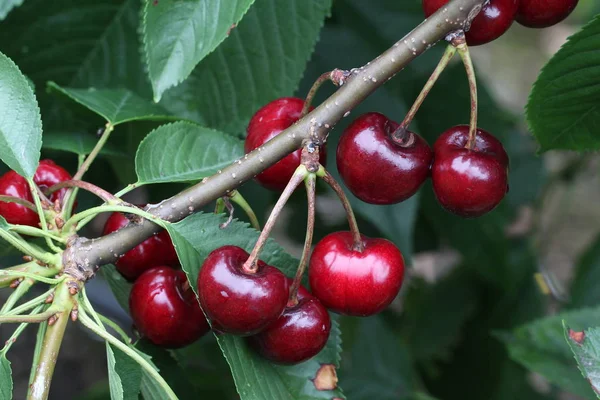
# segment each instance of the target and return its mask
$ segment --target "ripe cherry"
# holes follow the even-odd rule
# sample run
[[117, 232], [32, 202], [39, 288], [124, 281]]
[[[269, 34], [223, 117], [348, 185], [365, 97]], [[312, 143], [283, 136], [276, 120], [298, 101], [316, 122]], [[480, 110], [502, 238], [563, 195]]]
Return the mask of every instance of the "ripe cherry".
[[398, 293], [403, 281], [404, 271], [404, 262], [402, 254], [394, 244], [384, 239], [373, 239], [362, 236], [362, 251], [355, 249], [352, 233], [348, 232], [336, 232], [326, 236], [315, 247], [310, 260], [309, 273], [309, 278], [312, 294], [316, 297], [330, 310], [341, 314], [359, 316], [368, 316], [380, 312], [392, 302]]
[[[41, 160], [32, 180], [43, 190], [54, 185], [72, 178], [68, 171], [54, 163], [51, 159]], [[33, 203], [33, 199], [26, 179], [21, 176], [14, 171], [9, 171], [0, 177], [0, 195], [13, 196], [29, 201]], [[4, 217], [9, 223], [39, 227], [39, 218], [36, 212], [16, 203], [12, 203], [0, 202], [0, 215]], [[51, 194], [49, 197], [50, 201], [62, 200], [67, 190], [68, 189], [64, 188]]]
[[305, 290], [301, 295], [302, 286], [299, 291], [299, 299], [296, 305], [288, 306], [283, 313], [275, 322], [259, 333], [248, 338], [250, 344], [265, 358], [275, 363], [284, 364], [296, 364], [307, 360], [318, 354], [326, 344], [331, 330], [331, 321], [327, 310], [319, 301]]
[[[474, 46], [484, 44], [492, 41], [498, 38], [508, 30], [514, 21], [519, 5], [519, 0], [491, 0], [483, 8], [473, 21], [470, 28], [466, 33], [466, 40], [469, 45]], [[422, 3], [426, 18], [430, 16], [440, 8], [448, 3], [450, 0], [423, 0]]]
[[545, 28], [556, 24], [568, 17], [577, 5], [578, 0], [520, 0], [518, 11], [516, 17], [517, 22], [527, 27], [536, 28]]
[[200, 304], [211, 322], [214, 331], [239, 335], [249, 335], [256, 334], [278, 319], [283, 312], [287, 303], [289, 287], [287, 278], [277, 269], [261, 261], [256, 262], [258, 269], [254, 272], [245, 271], [242, 267], [249, 257], [248, 253], [241, 248], [234, 246], [223, 246], [211, 252], [204, 262], [198, 277], [198, 287]]
[[134, 283], [131, 290], [129, 300], [130, 313], [137, 329], [142, 335], [158, 346], [169, 348], [176, 348], [188, 345], [195, 341], [208, 332], [210, 328], [183, 271], [165, 267], [157, 267], [145, 271]]
[[[300, 118], [302, 109], [304, 105], [304, 100], [297, 98], [288, 97], [278, 99], [271, 102], [264, 106], [256, 112], [250, 121], [247, 130], [247, 136], [245, 142], [245, 152], [247, 153], [259, 147], [292, 125]], [[256, 176], [256, 180], [263, 186], [269, 189], [277, 191], [282, 191], [285, 187], [296, 169], [300, 165], [301, 159], [301, 150], [300, 149], [286, 157]], [[325, 147], [321, 148], [320, 159], [321, 165], [326, 163]]]
[[397, 123], [378, 113], [367, 113], [357, 118], [344, 132], [340, 139], [337, 150], [337, 164], [339, 172], [345, 184], [355, 196], [366, 202], [374, 204], [391, 204], [400, 202], [414, 195], [428, 176], [432, 157], [432, 151], [424, 139], [415, 133], [408, 132], [408, 142], [404, 144], [399, 144], [392, 139], [391, 134], [399, 127]]
[[441, 205], [447, 210], [464, 217], [475, 217], [480, 216], [490, 211], [498, 205], [508, 191], [508, 173], [509, 159], [500, 141], [487, 132], [478, 129], [474, 147], [471, 151], [465, 147], [469, 137], [469, 125], [460, 125], [445, 131], [437, 140], [434, 145], [434, 162], [432, 166], [432, 181], [435, 194]]
[[[119, 272], [128, 280], [134, 280], [145, 271], [154, 267], [162, 265], [167, 265], [173, 267], [179, 264], [178, 258], [175, 249], [167, 231], [161, 231], [125, 253], [115, 264]], [[121, 213], [116, 212], [111, 214], [104, 226], [103, 235], [106, 235], [116, 231], [127, 225], [130, 221]]]

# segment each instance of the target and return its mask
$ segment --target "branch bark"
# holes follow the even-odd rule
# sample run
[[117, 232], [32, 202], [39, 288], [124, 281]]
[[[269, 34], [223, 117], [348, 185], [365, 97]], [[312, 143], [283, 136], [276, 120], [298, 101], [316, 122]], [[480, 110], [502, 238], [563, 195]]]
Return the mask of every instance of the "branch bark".
[[[295, 124], [267, 143], [215, 175], [169, 199], [148, 208], [149, 212], [167, 221], [174, 222], [181, 220], [205, 205], [225, 195], [228, 190], [234, 189], [297, 149], [306, 141], [312, 141], [318, 144], [326, 141], [329, 131], [350, 111], [418, 56], [448, 35], [461, 29], [467, 28], [487, 0], [453, 0], [429, 18], [375, 59], [360, 68], [353, 69], [349, 78], [334, 94]], [[162, 228], [148, 221], [137, 224], [131, 224], [112, 234], [96, 239], [79, 238], [72, 243], [64, 253], [63, 258], [65, 267], [71, 270], [87, 271], [84, 275], [92, 276], [95, 269], [101, 265], [114, 262], [120, 256]]]

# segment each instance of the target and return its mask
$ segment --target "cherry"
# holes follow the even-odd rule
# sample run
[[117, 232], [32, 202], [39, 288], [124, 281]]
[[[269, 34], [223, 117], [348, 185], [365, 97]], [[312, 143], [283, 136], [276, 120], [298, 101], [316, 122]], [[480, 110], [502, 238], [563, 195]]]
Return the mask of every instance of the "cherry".
[[399, 124], [378, 113], [368, 113], [359, 117], [345, 130], [340, 139], [337, 150], [337, 164], [339, 172], [345, 184], [356, 197], [368, 203], [377, 204], [391, 204], [400, 202], [414, 195], [428, 176], [432, 157], [432, 151], [424, 139], [415, 133], [408, 132], [408, 144], [400, 144], [394, 141], [390, 135], [396, 130]]
[[[245, 142], [245, 152], [247, 153], [259, 147], [292, 125], [300, 118], [302, 109], [304, 105], [304, 101], [298, 98], [288, 97], [278, 99], [271, 102], [264, 106], [256, 112], [250, 121], [247, 130], [247, 136]], [[282, 191], [285, 187], [296, 169], [300, 165], [301, 159], [301, 150], [299, 149], [286, 157], [256, 176], [256, 180], [263, 186], [269, 189], [277, 191]], [[321, 148], [320, 159], [321, 164], [325, 164], [326, 160], [325, 147]]]
[[434, 145], [434, 162], [432, 166], [432, 181], [435, 194], [441, 205], [447, 210], [464, 217], [475, 217], [480, 216], [490, 211], [498, 205], [508, 191], [508, 173], [509, 159], [500, 141], [487, 132], [478, 129], [474, 147], [471, 151], [465, 147], [469, 137], [469, 125], [458, 125], [444, 132], [436, 141]]
[[264, 330], [255, 335], [248, 338], [250, 345], [254, 348], [265, 358], [273, 362], [281, 364], [296, 364], [307, 360], [318, 354], [326, 344], [331, 330], [331, 322], [328, 312], [318, 299], [310, 295], [306, 290], [300, 287], [298, 304], [287, 307], [281, 316]]
[[188, 345], [195, 341], [208, 332], [210, 328], [183, 271], [163, 266], [147, 270], [135, 281], [130, 292], [129, 305], [131, 316], [138, 331], [156, 345], [168, 348], [176, 348]]
[[[119, 272], [128, 280], [134, 280], [145, 271], [157, 266], [166, 265], [173, 267], [179, 264], [178, 258], [175, 249], [167, 231], [164, 230], [147, 239], [132, 249], [126, 252], [115, 264]], [[130, 221], [121, 213], [116, 212], [111, 214], [104, 226], [103, 235], [106, 235], [116, 231], [127, 225]]]
[[[54, 163], [52, 160], [46, 159], [40, 161], [39, 165], [34, 175], [33, 180], [42, 190], [64, 181], [72, 179], [71, 175], [63, 168]], [[14, 171], [9, 171], [0, 177], [0, 195], [17, 197], [32, 202], [34, 201], [32, 196], [26, 179], [21, 176]], [[12, 203], [0, 202], [0, 215], [4, 217], [9, 223], [14, 224], [27, 225], [35, 227], [39, 227], [39, 218], [36, 212], [16, 203]], [[67, 190], [68, 189], [64, 188], [51, 194], [49, 197], [50, 201], [62, 200]]]
[[[496, 39], [506, 32], [512, 24], [515, 18], [519, 5], [519, 0], [490, 0], [473, 20], [470, 29], [465, 33], [467, 42], [471, 46], [481, 45], [492, 41]], [[426, 18], [430, 16], [440, 8], [448, 3], [450, 0], [423, 0], [422, 3]]]
[[578, 3], [578, 0], [520, 0], [518, 11], [516, 17], [516, 21], [522, 25], [533, 28], [545, 28], [556, 24], [560, 22], [570, 15]]
[[318, 243], [315, 247], [310, 260], [309, 273], [309, 280], [313, 295], [319, 299], [328, 309], [341, 314], [359, 316], [368, 316], [380, 312], [392, 302], [398, 293], [403, 281], [404, 269], [404, 262], [402, 254], [394, 244], [384, 239], [373, 239], [362, 236], [362, 251], [355, 249], [352, 233], [343, 231], [329, 234]]
[[245, 271], [242, 267], [249, 257], [248, 253], [241, 248], [234, 246], [223, 246], [210, 253], [204, 262], [198, 277], [198, 287], [200, 304], [211, 322], [213, 330], [223, 333], [229, 333], [239, 335], [251, 335], [257, 333], [278, 319], [285, 309], [289, 293], [288, 280], [279, 270], [261, 261], [257, 262], [258, 269], [254, 272]]

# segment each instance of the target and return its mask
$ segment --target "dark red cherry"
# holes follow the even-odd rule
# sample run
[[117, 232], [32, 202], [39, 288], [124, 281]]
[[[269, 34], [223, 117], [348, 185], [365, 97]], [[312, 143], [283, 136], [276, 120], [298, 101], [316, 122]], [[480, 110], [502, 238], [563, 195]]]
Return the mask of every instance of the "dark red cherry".
[[415, 133], [409, 132], [408, 144], [404, 145], [397, 144], [390, 136], [397, 128], [398, 124], [379, 113], [368, 113], [359, 117], [345, 130], [340, 139], [337, 150], [337, 166], [340, 174], [345, 184], [355, 196], [366, 202], [374, 204], [391, 204], [400, 202], [414, 195], [428, 176], [432, 157], [432, 151], [424, 139]]
[[193, 292], [189, 286], [184, 272], [167, 267], [157, 267], [145, 271], [134, 283], [130, 292], [129, 305], [131, 316], [138, 331], [153, 343], [161, 347], [172, 348], [182, 347], [190, 344], [209, 331], [209, 326]]
[[498, 205], [508, 191], [508, 173], [509, 159], [500, 141], [486, 131], [478, 129], [474, 148], [470, 150], [465, 147], [469, 137], [469, 125], [460, 125], [445, 131], [437, 140], [434, 145], [434, 161], [432, 167], [432, 181], [435, 194], [441, 205], [447, 210], [464, 217], [475, 217], [480, 216], [490, 211]]
[[[43, 190], [56, 184], [64, 181], [72, 179], [71, 175], [63, 168], [54, 163], [51, 159], [41, 160], [34, 176], [33, 181]], [[17, 197], [34, 203], [30, 191], [29, 186], [25, 178], [13, 171], [9, 171], [0, 177], [0, 195]], [[39, 227], [39, 219], [36, 212], [16, 203], [10, 203], [0, 202], [0, 213], [9, 223]], [[50, 194], [50, 201], [62, 200], [67, 190], [66, 188]]]
[[362, 243], [364, 247], [362, 251], [355, 250], [352, 233], [348, 232], [336, 232], [326, 236], [315, 247], [310, 260], [309, 273], [309, 278], [312, 294], [320, 300], [325, 307], [340, 314], [359, 316], [367, 316], [375, 314], [381, 311], [391, 303], [397, 295], [403, 282], [404, 270], [404, 262], [402, 254], [394, 244], [384, 239], [373, 239], [363, 236]]
[[[269, 103], [257, 111], [250, 121], [247, 130], [247, 136], [245, 142], [245, 152], [247, 153], [261, 146], [274, 137], [295, 123], [300, 117], [302, 109], [304, 105], [304, 100], [297, 98], [288, 97], [278, 99]], [[301, 159], [301, 150], [298, 150], [284, 158], [258, 175], [256, 179], [261, 185], [269, 189], [277, 191], [282, 191], [285, 187], [296, 169], [300, 165]], [[326, 160], [325, 147], [321, 148], [320, 160], [321, 164], [325, 164]]]
[[248, 338], [249, 342], [254, 349], [266, 359], [279, 364], [296, 364], [307, 360], [318, 354], [326, 344], [331, 330], [331, 322], [328, 312], [318, 299], [310, 295], [305, 289], [298, 302], [295, 306], [287, 307], [283, 313], [275, 322], [259, 333]]
[[[175, 268], [179, 263], [175, 249], [167, 231], [164, 230], [147, 239], [135, 247], [124, 254], [115, 264], [119, 272], [128, 280], [134, 280], [145, 271], [154, 267], [162, 265], [167, 265]], [[103, 235], [106, 235], [116, 231], [127, 225], [130, 221], [121, 213], [116, 212], [111, 214], [104, 226]]]
[[516, 17], [517, 22], [527, 27], [536, 28], [545, 28], [556, 24], [567, 18], [578, 4], [578, 0], [520, 0], [518, 11]]
[[[466, 40], [469, 45], [474, 46], [484, 44], [492, 41], [498, 38], [508, 30], [514, 21], [519, 5], [519, 0], [491, 0], [483, 8], [473, 21], [470, 28], [466, 33]], [[422, 3], [426, 18], [430, 16], [440, 8], [448, 3], [450, 0], [423, 0]]]
[[278, 319], [284, 310], [288, 299], [289, 290], [287, 278], [277, 269], [261, 261], [257, 262], [258, 268], [254, 273], [244, 271], [242, 267], [249, 255], [244, 249], [234, 246], [224, 246], [211, 252], [204, 262], [198, 277], [198, 288], [200, 304], [209, 319], [214, 331], [239, 335], [249, 335], [256, 334]]

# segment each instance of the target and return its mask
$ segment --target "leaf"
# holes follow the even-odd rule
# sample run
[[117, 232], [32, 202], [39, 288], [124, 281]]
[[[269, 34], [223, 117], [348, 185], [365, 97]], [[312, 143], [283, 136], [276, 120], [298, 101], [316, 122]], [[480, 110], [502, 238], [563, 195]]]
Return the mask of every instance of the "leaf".
[[216, 173], [220, 169], [232, 163], [244, 154], [243, 145], [241, 141], [226, 134], [187, 122], [181, 121], [161, 126], [149, 133], [147, 137], [141, 142], [136, 155], [136, 171], [139, 184], [197, 181], [205, 177]]
[[125, 280], [113, 264], [102, 265], [101, 271], [102, 275], [109, 285], [118, 302], [125, 311], [129, 313], [129, 293], [131, 289], [132, 284]]
[[[326, 346], [317, 356], [303, 363], [286, 367], [274, 365], [257, 355], [248, 348], [243, 338], [230, 335], [215, 335], [232, 371], [238, 392], [243, 400], [259, 400], [266, 399], [291, 400], [330, 399], [337, 396], [343, 398], [341, 390], [327, 391], [318, 391], [312, 382], [322, 364], [332, 364], [338, 367], [341, 341], [339, 327], [334, 319], [329, 340]], [[183, 267], [193, 288], [197, 290], [197, 277], [203, 259], [213, 250], [226, 244], [239, 246], [250, 252], [258, 236], [258, 232], [245, 224], [235, 220], [225, 229], [219, 228], [219, 224], [225, 221], [224, 217], [211, 214], [196, 213], [177, 223], [166, 225]], [[290, 256], [272, 239], [267, 242], [260, 258], [269, 264], [277, 267], [290, 277], [295, 271], [298, 261]]]
[[575, 356], [580, 370], [585, 378], [591, 386], [599, 399], [600, 397], [600, 328], [591, 328], [585, 331], [577, 332], [569, 329], [563, 320], [564, 331], [565, 333], [565, 338]]
[[0, 159], [19, 174], [27, 178], [32, 178], [39, 162], [41, 144], [42, 126], [40, 113], [36, 98], [27, 80], [12, 60], [0, 52], [0, 111]]
[[597, 128], [600, 123], [600, 86], [597, 81], [597, 77], [600, 72], [600, 16], [599, 15], [570, 38], [545, 66], [534, 85], [527, 107], [527, 118], [530, 129], [540, 145], [540, 150], [563, 149], [587, 151], [600, 149], [600, 137], [597, 132]]
[[53, 82], [49, 82], [48, 85], [49, 90], [53, 90], [63, 94], [97, 114], [101, 116], [114, 126], [127, 122], [143, 120], [174, 120], [178, 118], [170, 116], [168, 112], [161, 107], [146, 100], [134, 93], [125, 89], [97, 89], [93, 87], [86, 89], [66, 88], [60, 86]]
[[23, 2], [25, 0], [4, 0], [0, 1], [0, 20], [3, 20], [13, 8], [20, 6]]
[[256, 0], [254, 5], [224, 43], [198, 65], [188, 79], [176, 88], [165, 93], [161, 104], [173, 113], [229, 133], [239, 134], [244, 131], [249, 118], [262, 106], [275, 98], [292, 95], [297, 87], [314, 47], [325, 18], [329, 13], [332, 0]]
[[[43, 135], [42, 147], [45, 149], [64, 151], [80, 155], [86, 155], [90, 153], [98, 141], [98, 138], [91, 134], [87, 134], [82, 132], [48, 132]], [[100, 154], [120, 157], [127, 156], [125, 152], [121, 150], [115, 145], [107, 142], [100, 152]]]
[[600, 235], [589, 246], [583, 255], [579, 259], [575, 271], [575, 276], [572, 282], [570, 291], [571, 299], [568, 307], [573, 309], [588, 306], [588, 307], [600, 304], [600, 294], [598, 290], [597, 283], [600, 278]]
[[112, 400], [137, 400], [139, 394], [142, 375], [142, 370], [140, 365], [120, 350], [106, 342], [109, 385]]
[[530, 370], [538, 373], [554, 384], [570, 392], [588, 399], [594, 399], [595, 397], [587, 382], [581, 377], [575, 366], [570, 349], [564, 339], [563, 320], [575, 329], [580, 330], [591, 325], [600, 325], [600, 307], [577, 310], [560, 314], [535, 321], [519, 327], [512, 331], [496, 334], [507, 346], [511, 358]]
[[0, 355], [0, 399], [11, 400], [13, 397], [13, 385], [11, 363], [2, 352]]
[[144, 7], [142, 24], [145, 55], [148, 71], [153, 88], [155, 101], [158, 102], [165, 90], [180, 83], [187, 78], [197, 64], [217, 47], [229, 34], [255, 0], [229, 0], [224, 2], [219, 0], [191, 0], [179, 2], [172, 2], [156, 0], [147, 0]]
[[350, 400], [395, 400], [411, 394], [414, 389], [412, 382], [414, 372], [410, 361], [408, 348], [403, 345], [400, 338], [386, 325], [381, 316], [375, 316], [368, 318], [360, 318], [357, 322], [356, 334], [357, 339], [350, 349], [344, 352], [344, 360], [340, 373], [340, 379], [344, 384], [344, 389]]

